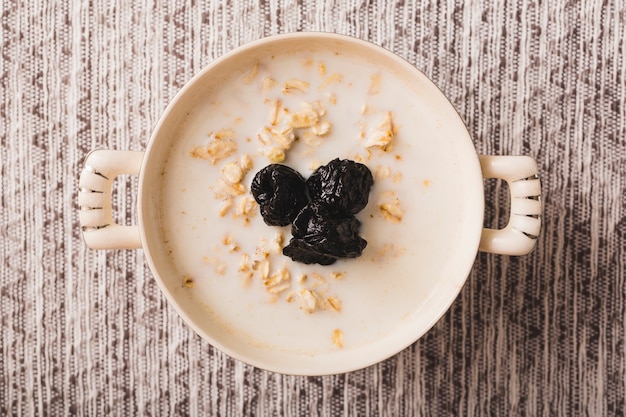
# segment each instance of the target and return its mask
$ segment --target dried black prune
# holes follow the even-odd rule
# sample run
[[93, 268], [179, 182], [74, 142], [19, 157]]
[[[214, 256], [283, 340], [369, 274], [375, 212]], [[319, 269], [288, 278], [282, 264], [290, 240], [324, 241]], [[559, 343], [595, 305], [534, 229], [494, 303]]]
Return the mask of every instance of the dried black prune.
[[294, 261], [309, 264], [316, 263], [322, 265], [330, 265], [336, 262], [337, 258], [333, 256], [330, 256], [318, 253], [313, 247], [302, 240], [297, 238], [292, 238], [289, 244], [283, 248], [283, 254], [289, 257]]
[[326, 165], [318, 168], [306, 182], [298, 172], [286, 166], [278, 164], [269, 165], [257, 173], [252, 182], [251, 191], [260, 208], [261, 213], [266, 224], [276, 226], [284, 226], [291, 223], [293, 236], [288, 245], [283, 248], [283, 254], [295, 261], [310, 264], [331, 265], [339, 258], [354, 258], [360, 256], [367, 243], [359, 234], [360, 222], [354, 215], [360, 211], [367, 205], [373, 181], [372, 174], [365, 165], [348, 160], [335, 159]]
[[283, 249], [283, 254], [290, 256], [294, 260], [300, 260], [293, 257], [294, 253], [298, 254], [305, 253], [314, 258], [314, 254], [337, 258], [354, 258], [360, 256], [367, 243], [359, 234], [360, 222], [353, 215], [343, 216], [333, 215], [327, 204], [316, 199], [302, 209], [292, 224], [292, 232], [293, 238], [288, 246]]
[[337, 158], [325, 165], [318, 168], [307, 180], [307, 185], [311, 199], [325, 202], [334, 214], [347, 215], [353, 215], [364, 209], [368, 202], [370, 190], [374, 182], [371, 172], [365, 165], [349, 160], [341, 160]]
[[259, 171], [255, 176], [251, 185], [251, 191], [256, 201], [259, 205], [261, 214], [266, 224], [273, 226], [285, 226], [291, 223], [300, 211], [308, 202], [305, 182], [302, 176], [296, 171], [289, 167], [279, 164], [270, 164]]

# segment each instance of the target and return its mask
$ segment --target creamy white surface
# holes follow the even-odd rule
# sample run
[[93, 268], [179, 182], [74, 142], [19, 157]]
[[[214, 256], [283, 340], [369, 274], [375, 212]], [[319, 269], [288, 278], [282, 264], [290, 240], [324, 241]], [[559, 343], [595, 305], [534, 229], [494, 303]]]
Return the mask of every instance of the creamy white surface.
[[[168, 244], [182, 284], [184, 275], [194, 277], [194, 286], [188, 289], [192, 302], [205, 305], [207, 320], [218, 320], [228, 331], [257, 346], [312, 354], [339, 349], [330, 341], [333, 328], [344, 332], [344, 349], [366, 344], [391, 332], [408, 317], [417, 314], [445, 277], [450, 248], [455, 245], [464, 191], [448, 170], [454, 169], [455, 155], [452, 138], [442, 137], [438, 130], [442, 122], [414, 88], [388, 74], [382, 74], [378, 95], [368, 93], [372, 80], [380, 71], [373, 64], [328, 53], [279, 56], [260, 63], [256, 77], [249, 83], [244, 82], [245, 74], [235, 74], [193, 111], [173, 145], [162, 178], [161, 218], [163, 238]], [[238, 270], [242, 252], [252, 254], [263, 236], [270, 242], [280, 229], [287, 243], [290, 229], [266, 226], [258, 213], [246, 227], [242, 218], [220, 217], [218, 213], [221, 203], [212, 190], [221, 174], [221, 167], [246, 152], [253, 158], [254, 167], [243, 180], [247, 190], [255, 173], [270, 162], [260, 153], [256, 135], [261, 127], [268, 124], [269, 105], [265, 101], [279, 98], [293, 112], [304, 102], [321, 101], [327, 109], [326, 119], [332, 124], [331, 131], [314, 153], [301, 141], [294, 144], [283, 163], [296, 169], [306, 177], [312, 172], [308, 165], [315, 160], [325, 163], [336, 157], [354, 159], [354, 154], [367, 155], [358, 139], [362, 105], [366, 105], [375, 112], [391, 111], [398, 132], [391, 153], [374, 150], [372, 159], [365, 162], [374, 174], [378, 166], [389, 166], [392, 176], [375, 182], [368, 206], [356, 216], [362, 221], [361, 235], [369, 242], [361, 258], [338, 261], [332, 266], [300, 265], [281, 255], [272, 255], [272, 267], [287, 266], [292, 275], [292, 289], [300, 288], [296, 278], [302, 273], [317, 272], [327, 278], [332, 271], [345, 273], [342, 280], [329, 279], [328, 295], [336, 295], [342, 302], [342, 312], [321, 311], [306, 315], [295, 303], [286, 303], [284, 294], [274, 303], [257, 278], [247, 287], [243, 287]], [[238, 153], [213, 165], [208, 161], [190, 157], [191, 148], [208, 143], [208, 134], [223, 129], [233, 129], [238, 145]], [[405, 214], [401, 223], [395, 224], [381, 217], [377, 204], [380, 194], [392, 190], [399, 198]], [[292, 78], [308, 81], [312, 85], [307, 93], [283, 94], [282, 83]], [[344, 81], [319, 89], [323, 81], [318, 68], [320, 62], [326, 66], [326, 76], [340, 72]], [[224, 275], [216, 273], [215, 268], [203, 260], [206, 256], [224, 261], [227, 266]], [[220, 242], [228, 234], [242, 249], [233, 254]], [[261, 86], [266, 75], [276, 80], [278, 85], [267, 92]], [[390, 245], [397, 249], [381, 256], [382, 249]], [[336, 104], [329, 103], [328, 92], [336, 96]], [[401, 181], [393, 182], [395, 172], [401, 172]]]

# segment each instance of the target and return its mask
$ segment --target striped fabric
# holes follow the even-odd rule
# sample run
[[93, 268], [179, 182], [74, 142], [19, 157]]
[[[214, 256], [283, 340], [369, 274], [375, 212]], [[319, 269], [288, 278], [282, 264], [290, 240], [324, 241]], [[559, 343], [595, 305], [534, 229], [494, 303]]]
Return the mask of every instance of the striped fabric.
[[[430, 0], [332, 1], [261, 0], [89, 1], [3, 0], [1, 5], [0, 52], [0, 202], [0, 415], [76, 415], [363, 416], [624, 415], [626, 384], [626, 57], [626, 3], [618, 0], [492, 1]], [[431, 331], [400, 354], [367, 369], [343, 375], [307, 378], [272, 374], [235, 361], [208, 345], [183, 323], [159, 291], [140, 251], [91, 251], [81, 240], [76, 204], [79, 175], [85, 155], [95, 148], [143, 150], [161, 112], [185, 82], [212, 60], [242, 44], [272, 34], [307, 30], [350, 34], [389, 48], [424, 71], [445, 93], [467, 123], [479, 154], [528, 154], [538, 160], [544, 194], [544, 227], [535, 252], [522, 258], [480, 254], [458, 300]], [[496, 180], [486, 182], [486, 226], [503, 226], [507, 215], [506, 187]], [[119, 223], [133, 223], [137, 177], [118, 180], [113, 204]]]

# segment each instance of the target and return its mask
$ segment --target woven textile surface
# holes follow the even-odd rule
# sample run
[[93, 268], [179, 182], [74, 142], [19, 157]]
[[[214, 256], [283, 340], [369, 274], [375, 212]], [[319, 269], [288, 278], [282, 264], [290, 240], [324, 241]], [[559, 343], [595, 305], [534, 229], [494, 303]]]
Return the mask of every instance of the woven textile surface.
[[[626, 4], [622, 1], [570, 0], [422, 1], [217, 1], [45, 1], [6, 0], [0, 1], [0, 168], [2, 173], [0, 220], [0, 415], [80, 415], [363, 416], [624, 415], [626, 390], [626, 207]], [[446, 94], [468, 126], [479, 154], [532, 156], [539, 164], [543, 193], [543, 229], [534, 252], [521, 258], [479, 253], [470, 276], [452, 307], [424, 337], [385, 362], [347, 374], [319, 377], [286, 376], [260, 370], [233, 360], [209, 345], [185, 325], [158, 289], [141, 251], [95, 251], [86, 248], [80, 234], [77, 204], [78, 180], [86, 154], [94, 148], [142, 150], [166, 105], [191, 77], [216, 58], [238, 46], [268, 35], [307, 30], [337, 32], [368, 40], [397, 53], [428, 75]], [[113, 204], [119, 223], [133, 224], [138, 178], [131, 177], [117, 183]], [[503, 226], [507, 216], [505, 187], [496, 180], [486, 182], [486, 226]]]

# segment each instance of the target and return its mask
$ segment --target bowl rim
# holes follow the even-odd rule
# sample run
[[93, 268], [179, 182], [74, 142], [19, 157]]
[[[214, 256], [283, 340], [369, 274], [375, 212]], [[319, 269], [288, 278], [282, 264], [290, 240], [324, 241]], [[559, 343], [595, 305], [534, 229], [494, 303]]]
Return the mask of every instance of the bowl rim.
[[[400, 352], [418, 340], [437, 323], [457, 298], [471, 271], [479, 246], [484, 213], [484, 191], [479, 160], [467, 127], [461, 116], [445, 94], [419, 69], [400, 56], [376, 44], [352, 36], [325, 32], [295, 32], [265, 37], [242, 45], [215, 59], [196, 74], [180, 89], [166, 107], [153, 130], [147, 145], [139, 175], [139, 186], [137, 203], [138, 211], [138, 224], [146, 261], [161, 291], [180, 317], [200, 336], [218, 350], [235, 359], [258, 368], [282, 374], [314, 376], [340, 374], [365, 368], [380, 362]], [[477, 184], [475, 192], [477, 201], [474, 207], [476, 222], [473, 228], [472, 241], [468, 241], [464, 259], [457, 261], [464, 265], [458, 278], [456, 286], [440, 309], [432, 315], [432, 320], [419, 331], [414, 332], [411, 337], [396, 343], [394, 348], [381, 352], [378, 356], [330, 366], [320, 363], [315, 369], [290, 367], [280, 363], [266, 361], [248, 356], [237, 350], [226, 346], [205, 331], [184, 309], [179, 299], [166, 287], [151, 249], [150, 239], [147, 234], [143, 223], [150, 219], [144, 216], [147, 176], [150, 171], [149, 166], [152, 162], [150, 156], [154, 149], [161, 131], [168, 121], [168, 117], [180, 104], [191, 91], [197, 82], [207, 76], [215, 67], [232, 58], [268, 44], [295, 39], [303, 42], [318, 40], [331, 40], [356, 44], [370, 49], [401, 66], [411, 73], [426, 80], [447, 103], [454, 112], [463, 126], [475, 161], [469, 172], [463, 174], [480, 180]]]

